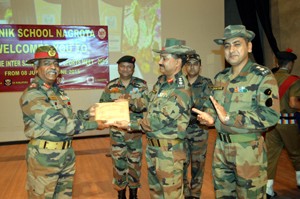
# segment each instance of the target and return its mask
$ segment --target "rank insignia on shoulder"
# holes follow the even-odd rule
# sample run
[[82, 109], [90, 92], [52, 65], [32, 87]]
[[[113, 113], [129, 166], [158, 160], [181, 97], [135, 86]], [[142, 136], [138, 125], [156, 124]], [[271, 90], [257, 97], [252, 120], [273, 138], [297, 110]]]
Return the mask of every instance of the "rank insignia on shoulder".
[[178, 79], [178, 83], [177, 87], [179, 88], [183, 88], [184, 86], [184, 82], [182, 78], [183, 77], [179, 77]]
[[266, 68], [259, 65], [256, 65], [255, 68], [256, 72], [257, 71], [264, 76], [269, 74], [272, 72]]

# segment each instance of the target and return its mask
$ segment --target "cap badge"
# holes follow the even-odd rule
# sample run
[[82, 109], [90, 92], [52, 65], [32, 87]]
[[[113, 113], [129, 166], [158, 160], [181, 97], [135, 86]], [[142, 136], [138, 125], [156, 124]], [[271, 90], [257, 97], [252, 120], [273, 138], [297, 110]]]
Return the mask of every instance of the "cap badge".
[[56, 51], [52, 48], [48, 51], [48, 55], [51, 57], [54, 57], [56, 55]]

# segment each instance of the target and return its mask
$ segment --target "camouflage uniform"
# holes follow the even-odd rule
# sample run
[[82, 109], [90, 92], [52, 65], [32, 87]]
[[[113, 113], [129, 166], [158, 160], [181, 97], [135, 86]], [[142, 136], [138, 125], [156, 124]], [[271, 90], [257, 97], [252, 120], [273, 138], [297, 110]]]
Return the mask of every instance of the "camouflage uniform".
[[205, 105], [210, 106], [206, 111], [214, 117], [215, 121], [215, 126], [218, 136], [215, 145], [213, 160], [213, 175], [216, 198], [265, 198], [265, 190], [267, 179], [267, 161], [266, 150], [263, 136], [260, 135], [266, 131], [268, 127], [274, 126], [278, 121], [279, 117], [279, 105], [278, 88], [275, 79], [270, 70], [266, 68], [253, 63], [249, 60], [237, 77], [231, 80], [232, 68], [227, 68], [216, 75], [213, 96], [219, 104], [223, 106], [230, 117], [225, 126], [218, 118], [212, 103], [209, 102]]
[[[268, 179], [275, 179], [278, 160], [280, 156], [283, 147], [285, 147], [296, 171], [300, 171], [300, 135], [297, 122], [295, 118], [294, 114], [297, 110], [293, 109], [289, 107], [289, 96], [300, 96], [300, 80], [296, 80], [288, 89], [282, 97], [280, 101], [281, 117], [285, 117], [281, 119], [274, 129], [266, 134], [266, 144], [268, 151]], [[279, 86], [287, 79], [290, 75], [287, 70], [280, 69], [275, 73], [275, 77], [277, 81]]]
[[70, 101], [65, 92], [55, 84], [52, 87], [43, 82], [39, 77], [36, 77], [30, 86], [25, 90], [20, 99], [20, 104], [23, 114], [23, 118], [25, 126], [25, 135], [31, 139], [28, 145], [26, 157], [27, 165], [27, 186], [29, 198], [46, 198], [50, 199], [57, 198], [61, 199], [68, 198], [72, 198], [72, 189], [75, 170], [75, 156], [73, 148], [71, 146], [73, 135], [81, 133], [87, 130], [97, 129], [98, 125], [96, 121], [87, 121], [89, 116], [87, 111], [78, 111], [77, 115], [73, 113]]
[[[113, 172], [113, 180], [114, 188], [119, 191], [124, 189], [127, 185], [131, 188], [136, 188], [140, 187], [140, 183], [142, 150], [142, 131], [130, 132], [112, 127], [110, 128], [111, 148], [111, 152], [113, 164], [114, 171]], [[143, 95], [148, 92], [148, 88], [146, 82], [141, 79], [136, 77], [132, 77], [127, 87], [124, 86], [119, 78], [114, 79], [108, 83], [100, 99], [100, 102], [110, 102], [114, 101], [124, 94], [129, 94], [132, 99], [140, 98]], [[133, 111], [130, 108], [130, 120], [136, 120], [142, 117], [142, 112], [146, 110], [144, 109], [137, 111]]]
[[150, 93], [134, 103], [135, 107], [143, 107], [143, 105], [147, 105], [147, 112], [144, 113], [144, 118], [137, 121], [131, 121], [131, 129], [140, 129], [146, 132], [148, 143], [146, 150], [146, 158], [148, 166], [148, 179], [150, 190], [150, 194], [151, 198], [160, 199], [180, 199], [184, 197], [183, 192], [183, 165], [186, 159], [186, 146], [184, 142], [186, 135], [186, 129], [190, 120], [191, 100], [191, 91], [186, 77], [179, 71], [171, 82], [168, 82], [165, 75], [160, 76]]
[[[199, 123], [197, 120], [197, 114], [192, 111], [191, 119], [188, 126], [187, 131], [186, 143], [187, 145], [187, 160], [184, 167], [184, 195], [187, 197], [191, 196], [199, 198], [201, 194], [201, 190], [203, 179], [204, 170], [207, 148], [208, 130], [206, 126], [199, 125]], [[211, 93], [212, 82], [209, 78], [198, 76], [194, 83], [191, 86], [193, 98], [194, 107], [200, 110], [204, 109], [203, 108], [203, 103], [208, 100]], [[188, 168], [191, 161], [191, 180], [189, 185], [188, 174]]]

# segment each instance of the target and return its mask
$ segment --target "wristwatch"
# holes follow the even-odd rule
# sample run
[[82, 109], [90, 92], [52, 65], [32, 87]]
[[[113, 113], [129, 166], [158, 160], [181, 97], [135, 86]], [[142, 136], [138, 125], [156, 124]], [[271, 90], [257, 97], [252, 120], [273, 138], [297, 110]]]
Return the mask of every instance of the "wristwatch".
[[230, 119], [230, 117], [227, 113], [224, 119], [224, 122], [228, 122]]

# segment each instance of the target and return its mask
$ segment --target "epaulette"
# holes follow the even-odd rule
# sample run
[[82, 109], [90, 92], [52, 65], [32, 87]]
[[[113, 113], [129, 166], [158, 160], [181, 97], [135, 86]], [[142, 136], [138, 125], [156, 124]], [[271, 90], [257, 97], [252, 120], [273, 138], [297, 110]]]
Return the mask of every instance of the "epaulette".
[[256, 75], [257, 74], [264, 76], [271, 74], [271, 70], [268, 68], [264, 66], [258, 65], [259, 64], [255, 65], [251, 68], [253, 68], [253, 73], [254, 71]]
[[179, 77], [177, 80], [177, 88], [184, 88], [185, 86], [184, 82], [183, 77]]
[[106, 86], [111, 87], [111, 86], [115, 86], [117, 84], [118, 86], [118, 83], [116, 83], [119, 78], [115, 78], [115, 79], [109, 81]]
[[228, 71], [229, 71], [231, 67], [228, 67], [226, 68], [222, 71], [216, 74], [214, 78], [215, 80], [217, 77], [217, 76], [228, 73]]
[[158, 82], [160, 82], [164, 80], [165, 76], [164, 75], [160, 75], [157, 79], [158, 79]]
[[147, 84], [147, 82], [143, 79], [137, 77], [133, 77], [133, 79], [141, 82], [145, 84]]
[[28, 86], [28, 90], [39, 89], [41, 88], [40, 85], [35, 82], [33, 82]]
[[109, 81], [108, 83], [111, 83], [117, 80], [118, 79], [120, 78], [116, 78], [114, 79]]

